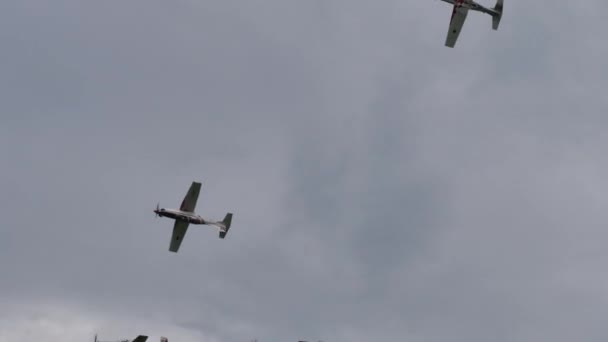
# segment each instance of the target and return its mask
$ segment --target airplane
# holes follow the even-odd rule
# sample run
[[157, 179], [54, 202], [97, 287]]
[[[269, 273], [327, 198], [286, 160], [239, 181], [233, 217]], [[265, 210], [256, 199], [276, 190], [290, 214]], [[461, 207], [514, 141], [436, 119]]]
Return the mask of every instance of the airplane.
[[[149, 337], [144, 335], [140, 335], [135, 338], [135, 339], [131, 341], [127, 340], [115, 341], [118, 342], [146, 342], [148, 338]], [[96, 335], [95, 333], [94, 342], [103, 342], [99, 340], [98, 341], [97, 334]]]
[[440, 0], [454, 5], [448, 32], [445, 44], [448, 47], [453, 48], [455, 45], [465, 21], [469, 10], [477, 11], [488, 14], [492, 16], [492, 26], [493, 30], [497, 30], [502, 17], [503, 9], [503, 0], [497, 0], [496, 4], [494, 8], [488, 8], [481, 5], [472, 0]]
[[169, 251], [177, 253], [189, 225], [190, 224], [216, 226], [219, 230], [219, 238], [224, 239], [230, 228], [233, 214], [228, 212], [222, 221], [214, 221], [205, 219], [200, 216], [195, 214], [194, 211], [201, 187], [201, 183], [193, 182], [183, 200], [179, 209], [172, 209], [160, 208], [158, 203], [154, 212], [157, 217], [167, 217], [175, 220], [173, 231], [170, 243]]

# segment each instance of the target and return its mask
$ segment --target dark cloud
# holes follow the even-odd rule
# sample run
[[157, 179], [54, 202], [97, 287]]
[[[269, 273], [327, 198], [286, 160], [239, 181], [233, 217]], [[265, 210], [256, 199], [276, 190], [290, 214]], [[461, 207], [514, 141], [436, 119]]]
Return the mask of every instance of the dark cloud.
[[[142, 332], [179, 341], [317, 340], [332, 341], [406, 340], [411, 341], [505, 341], [570, 340], [581, 335], [592, 341], [603, 340], [605, 283], [601, 271], [608, 256], [603, 249], [606, 195], [605, 118], [605, 48], [601, 43], [603, 3], [543, 5], [508, 2], [500, 30], [492, 32], [489, 17], [471, 13], [456, 49], [442, 47], [451, 9], [447, 4], [432, 1], [371, 3], [363, 1], [252, 1], [237, 4], [194, 1], [130, 3], [61, 1], [48, 5], [27, 1], [0, 4], [2, 54], [0, 92], [4, 112], [0, 116], [1, 214], [4, 219], [0, 233], [0, 340], [81, 341], [98, 332], [105, 338], [130, 338]], [[193, 179], [204, 183], [197, 211], [213, 219], [236, 213], [229, 238], [221, 242], [213, 229], [191, 227], [178, 255], [167, 252], [172, 222], [153, 218], [154, 205], [177, 206]]]

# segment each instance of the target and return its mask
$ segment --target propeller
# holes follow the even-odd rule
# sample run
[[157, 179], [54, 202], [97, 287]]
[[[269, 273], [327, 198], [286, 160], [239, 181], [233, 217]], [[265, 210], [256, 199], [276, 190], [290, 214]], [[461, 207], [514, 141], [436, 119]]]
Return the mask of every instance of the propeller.
[[159, 212], [160, 208], [159, 207], [159, 203], [157, 203], [156, 210], [154, 210], [156, 217], [160, 217]]

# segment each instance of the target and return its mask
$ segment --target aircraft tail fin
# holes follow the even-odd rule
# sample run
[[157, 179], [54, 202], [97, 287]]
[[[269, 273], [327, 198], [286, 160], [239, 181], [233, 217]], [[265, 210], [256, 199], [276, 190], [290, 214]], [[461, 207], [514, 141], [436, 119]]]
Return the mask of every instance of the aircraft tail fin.
[[168, 339], [165, 337], [161, 337], [160, 340], [160, 342], [168, 342]]
[[504, 0], [497, 0], [496, 5], [493, 9], [492, 18], [492, 26], [493, 30], [497, 30], [501, 20], [503, 12], [503, 4]]
[[221, 223], [223, 227], [220, 228], [219, 237], [219, 238], [224, 239], [227, 233], [230, 228], [233, 214], [231, 213], [227, 213], [225, 217], [221, 222]]

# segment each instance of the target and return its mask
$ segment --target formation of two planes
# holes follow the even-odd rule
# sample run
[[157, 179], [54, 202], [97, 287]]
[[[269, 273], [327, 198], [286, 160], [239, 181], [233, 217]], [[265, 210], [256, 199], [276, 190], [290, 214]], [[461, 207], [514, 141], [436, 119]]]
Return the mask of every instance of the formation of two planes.
[[[201, 183], [193, 182], [190, 187], [179, 209], [167, 209], [157, 206], [153, 213], [160, 217], [167, 217], [175, 220], [170, 244], [169, 251], [174, 252], [178, 251], [188, 228], [190, 224], [214, 226], [219, 229], [219, 238], [224, 239], [230, 228], [232, 219], [232, 213], [227, 213], [222, 221], [214, 221], [205, 219], [200, 216], [195, 214], [194, 211], [201, 187]], [[492, 17], [492, 29], [497, 30], [502, 17], [503, 9], [503, 0], [497, 0], [496, 4], [494, 8], [488, 8], [483, 6], [472, 0], [440, 0], [453, 5], [453, 9], [448, 32], [446, 39], [445, 46], [453, 48], [456, 43], [468, 14], [469, 10], [476, 11], [488, 14]]]
[[[224, 239], [230, 228], [232, 219], [232, 213], [227, 213], [222, 221], [216, 221], [208, 220], [194, 213], [194, 211], [201, 187], [201, 183], [193, 182], [190, 187], [179, 209], [168, 209], [157, 206], [154, 212], [157, 216], [171, 218], [175, 220], [170, 244], [169, 251], [174, 252], [178, 251], [188, 228], [190, 224], [214, 226], [219, 229], [219, 238]], [[492, 18], [492, 29], [497, 30], [502, 17], [503, 9], [503, 0], [497, 0], [495, 7], [491, 8], [484, 7], [473, 0], [440, 0], [453, 5], [453, 9], [448, 32], [445, 43], [446, 47], [454, 48], [470, 9], [471, 10], [489, 14]]]

